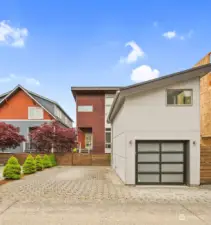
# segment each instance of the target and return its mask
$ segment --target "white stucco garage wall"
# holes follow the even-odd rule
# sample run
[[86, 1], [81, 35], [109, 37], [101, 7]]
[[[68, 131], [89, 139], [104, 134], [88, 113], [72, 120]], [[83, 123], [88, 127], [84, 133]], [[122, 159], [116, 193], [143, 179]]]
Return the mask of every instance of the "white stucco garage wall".
[[[200, 184], [200, 95], [199, 78], [195, 78], [191, 80], [166, 87], [161, 89], [157, 89], [146, 92], [133, 95], [126, 97], [124, 105], [113, 121], [113, 131], [115, 131], [115, 135], [113, 137], [113, 149], [114, 153], [118, 152], [118, 155], [125, 155], [125, 168], [123, 168], [122, 163], [118, 166], [118, 160], [116, 161], [117, 165], [115, 165], [118, 169], [118, 174], [123, 174], [125, 171], [125, 184], [135, 184], [135, 140], [190, 140], [190, 175], [189, 180], [191, 185], [196, 185]], [[166, 106], [166, 88], [181, 89], [193, 89], [193, 102], [192, 106]], [[122, 140], [125, 140], [125, 150], [121, 143], [117, 143], [117, 129], [123, 133]], [[193, 144], [194, 140], [196, 144]]]
[[126, 166], [126, 146], [125, 129], [125, 125], [124, 127], [125, 122], [123, 121], [124, 115], [124, 105], [119, 112], [113, 124], [112, 129], [112, 167], [123, 181], [126, 182], [126, 170], [125, 172]]

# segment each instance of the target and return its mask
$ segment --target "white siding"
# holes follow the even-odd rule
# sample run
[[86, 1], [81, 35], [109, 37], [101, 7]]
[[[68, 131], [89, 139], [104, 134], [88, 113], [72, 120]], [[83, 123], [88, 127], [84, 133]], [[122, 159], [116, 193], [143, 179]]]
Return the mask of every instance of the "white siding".
[[125, 164], [126, 166], [126, 142], [124, 130], [124, 127], [121, 122], [123, 117], [124, 112], [123, 108], [125, 107], [123, 106], [116, 117], [112, 127], [112, 135], [113, 139], [112, 146], [112, 166], [115, 170], [116, 172], [123, 181], [126, 182], [125, 177], [126, 173], [125, 168], [126, 170]]
[[[145, 93], [133, 95], [126, 98], [124, 105], [122, 109], [114, 120], [113, 123], [113, 130], [117, 133], [121, 131], [125, 136], [126, 158], [126, 167], [124, 170], [126, 173], [125, 183], [130, 184], [135, 184], [135, 140], [190, 140], [190, 184], [197, 185], [200, 183], [200, 113], [199, 82], [199, 78], [197, 78], [189, 81], [180, 83], [160, 89], [158, 89]], [[193, 106], [166, 106], [166, 88], [185, 89], [193, 89]], [[114, 152], [119, 151], [114, 148], [121, 148], [120, 143], [112, 147]], [[125, 152], [125, 149], [121, 150]], [[195, 141], [195, 146], [193, 143]]]
[[72, 127], [72, 123], [70, 119], [69, 121], [69, 119], [55, 104], [54, 109], [54, 113], [57, 117], [61, 119], [63, 123], [65, 123], [68, 127]]
[[[111, 128], [111, 124], [109, 124], [107, 123], [107, 119], [111, 106], [115, 96], [115, 94], [106, 94], [105, 97], [105, 129], [108, 128], [112, 129]], [[109, 146], [108, 144], [110, 143], [105, 143], [105, 153], [111, 153], [111, 148], [107, 147]], [[105, 134], [106, 136], [106, 131]], [[111, 134], [112, 136], [112, 133]], [[112, 143], [112, 140], [111, 141]]]

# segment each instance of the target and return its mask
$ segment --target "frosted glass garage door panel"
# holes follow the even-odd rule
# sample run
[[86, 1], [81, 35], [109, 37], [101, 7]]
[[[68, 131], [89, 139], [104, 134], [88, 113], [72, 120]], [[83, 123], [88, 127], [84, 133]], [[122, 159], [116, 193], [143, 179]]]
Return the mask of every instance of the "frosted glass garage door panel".
[[183, 143], [162, 143], [161, 148], [162, 151], [169, 152], [174, 152], [183, 151]]
[[150, 152], [154, 151], [159, 152], [159, 144], [157, 143], [138, 143], [138, 152], [143, 152], [147, 151], [145, 152]]
[[159, 175], [157, 174], [138, 174], [138, 182], [147, 183], [158, 183], [159, 181]]
[[138, 172], [159, 172], [159, 164], [138, 164]]
[[161, 156], [162, 162], [183, 162], [183, 154], [162, 154]]
[[159, 154], [138, 154], [138, 162], [159, 162]]
[[161, 167], [161, 172], [183, 172], [183, 164], [162, 164]]
[[183, 174], [162, 174], [161, 178], [161, 182], [172, 183], [183, 183]]

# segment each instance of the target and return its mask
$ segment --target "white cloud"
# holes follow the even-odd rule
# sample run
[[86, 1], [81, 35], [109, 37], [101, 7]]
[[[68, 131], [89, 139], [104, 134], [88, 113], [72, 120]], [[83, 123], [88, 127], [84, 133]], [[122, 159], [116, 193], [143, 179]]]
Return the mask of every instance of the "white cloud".
[[190, 30], [189, 32], [182, 35], [177, 34], [177, 32], [175, 31], [169, 31], [163, 34], [164, 37], [168, 39], [171, 39], [176, 38], [183, 41], [184, 40], [192, 38], [193, 32], [193, 30]]
[[152, 69], [150, 66], [146, 65], [142, 65], [132, 70], [131, 76], [131, 80], [135, 82], [140, 82], [150, 80], [156, 78], [158, 78], [160, 73], [157, 69]]
[[25, 28], [18, 28], [10, 26], [9, 21], [6, 21], [4, 20], [0, 22], [0, 44], [8, 45], [11, 46], [16, 47], [20, 47], [18, 48], [24, 47], [25, 42], [26, 38], [28, 35], [28, 30]]
[[39, 80], [37, 80], [34, 78], [25, 78], [26, 83], [31, 85], [35, 85], [39, 86], [40, 84]]
[[132, 49], [130, 53], [129, 53], [127, 57], [121, 57], [119, 61], [121, 62], [119, 63], [125, 63], [129, 64], [133, 63], [137, 61], [139, 57], [142, 57], [146, 54], [143, 51], [138, 45], [135, 41], [131, 41], [127, 43], [126, 42], [125, 47], [130, 46]]
[[176, 37], [177, 36], [176, 31], [167, 31], [169, 32], [165, 32], [163, 35], [164, 37], [168, 39], [172, 39]]
[[11, 74], [7, 77], [0, 77], [0, 83], [8, 83], [10, 82], [23, 83], [28, 85], [32, 85], [39, 86], [40, 84], [39, 80], [35, 79], [36, 78], [22, 76], [18, 76], [14, 74]]

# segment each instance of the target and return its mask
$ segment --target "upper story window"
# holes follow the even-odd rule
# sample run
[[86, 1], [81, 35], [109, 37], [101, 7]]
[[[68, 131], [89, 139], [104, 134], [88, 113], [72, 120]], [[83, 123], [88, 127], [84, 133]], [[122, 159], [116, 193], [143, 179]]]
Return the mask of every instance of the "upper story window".
[[57, 107], [55, 107], [55, 114], [58, 118], [62, 119], [62, 114], [61, 110]]
[[105, 97], [105, 124], [107, 124], [107, 117], [109, 113], [112, 103], [114, 99], [114, 96], [116, 95], [106, 94]]
[[105, 148], [111, 148], [111, 128], [106, 128], [105, 133]]
[[71, 129], [72, 127], [72, 123], [69, 119], [67, 124]]
[[28, 119], [43, 119], [44, 117], [44, 113], [42, 108], [40, 107], [28, 107]]
[[86, 105], [82, 106], [78, 106], [78, 112], [93, 112], [93, 106], [89, 105], [84, 106]]
[[192, 99], [193, 97], [192, 92], [194, 92], [190, 89], [167, 89], [167, 105], [192, 105]]

